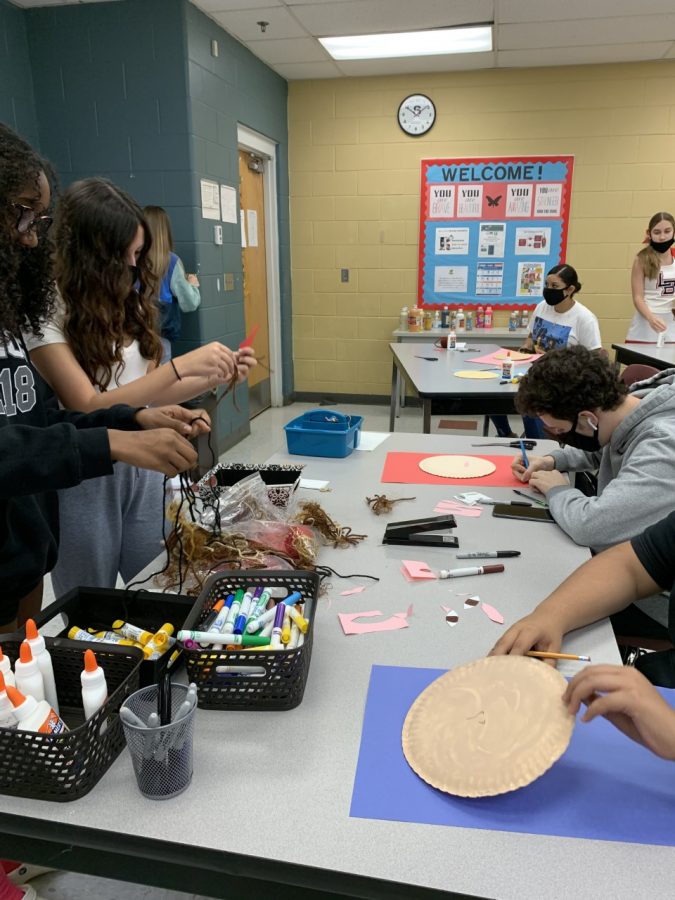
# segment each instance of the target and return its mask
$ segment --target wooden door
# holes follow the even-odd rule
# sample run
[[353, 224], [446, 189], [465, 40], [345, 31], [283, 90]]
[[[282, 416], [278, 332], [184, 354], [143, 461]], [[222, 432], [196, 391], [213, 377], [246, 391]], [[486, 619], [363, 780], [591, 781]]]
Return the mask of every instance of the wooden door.
[[253, 344], [257, 355], [266, 366], [260, 365], [253, 369], [249, 378], [250, 416], [254, 416], [271, 405], [269, 362], [269, 336], [264, 198], [265, 187], [262, 161], [247, 150], [239, 149], [240, 196], [242, 225], [242, 249], [245, 328], [247, 335], [257, 325], [258, 331]]

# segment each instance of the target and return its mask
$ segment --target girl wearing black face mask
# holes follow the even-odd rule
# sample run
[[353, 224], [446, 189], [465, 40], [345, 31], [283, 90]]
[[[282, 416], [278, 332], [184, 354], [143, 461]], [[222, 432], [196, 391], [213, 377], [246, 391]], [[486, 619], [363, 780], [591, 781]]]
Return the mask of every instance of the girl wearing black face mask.
[[668, 212], [657, 212], [649, 221], [645, 241], [646, 245], [637, 255], [634, 261], [631, 274], [632, 295], [635, 312], [625, 341], [641, 343], [675, 342], [675, 323], [673, 308], [675, 296], [675, 218]]
[[[561, 264], [553, 267], [547, 274], [542, 300], [532, 313], [529, 337], [521, 350], [541, 353], [570, 346], [583, 346], [592, 351], [602, 347], [598, 321], [595, 315], [575, 298], [581, 289], [576, 270], [568, 264]], [[539, 420], [524, 416], [525, 433], [528, 438], [539, 438], [544, 436], [543, 426]], [[507, 416], [493, 416], [492, 420], [500, 436], [512, 436]]]

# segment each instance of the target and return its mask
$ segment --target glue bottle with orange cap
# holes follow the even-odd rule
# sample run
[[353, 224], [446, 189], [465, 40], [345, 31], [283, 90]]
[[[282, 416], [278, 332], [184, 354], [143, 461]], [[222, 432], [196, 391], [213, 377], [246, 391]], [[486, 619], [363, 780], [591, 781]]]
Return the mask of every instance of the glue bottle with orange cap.
[[90, 719], [106, 701], [108, 696], [107, 683], [103, 669], [98, 665], [95, 653], [90, 648], [84, 652], [84, 668], [80, 676], [82, 688], [82, 697], [85, 719]]
[[0, 672], [0, 728], [16, 728], [17, 721], [14, 715], [14, 708], [6, 693], [5, 681], [2, 672]]
[[11, 668], [11, 664], [9, 658], [3, 654], [2, 648], [0, 645], [0, 672], [4, 675], [5, 683], [15, 687], [15, 678]]
[[46, 646], [44, 637], [39, 634], [35, 621], [29, 617], [26, 622], [25, 628], [26, 632], [26, 641], [29, 645], [33, 657], [37, 663], [44, 682], [44, 698], [57, 713], [59, 712], [58, 700], [52, 661]]
[[25, 639], [20, 646], [20, 655], [15, 664], [15, 676], [16, 688], [23, 693], [31, 696], [38, 701], [42, 701], [46, 699], [45, 695], [44, 680], [37, 662], [33, 657], [29, 643]]
[[14, 715], [18, 722], [18, 730], [37, 732], [47, 734], [59, 734], [68, 730], [66, 724], [50, 706], [46, 700], [37, 700], [31, 695], [26, 696], [13, 686], [6, 686], [6, 692], [14, 708]]

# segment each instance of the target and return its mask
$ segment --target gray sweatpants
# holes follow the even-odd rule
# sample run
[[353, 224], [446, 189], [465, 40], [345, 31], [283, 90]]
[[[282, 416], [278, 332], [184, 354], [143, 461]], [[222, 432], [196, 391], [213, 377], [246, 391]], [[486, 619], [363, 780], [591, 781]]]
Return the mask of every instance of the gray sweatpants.
[[82, 586], [115, 588], [118, 572], [126, 583], [131, 580], [163, 550], [162, 533], [164, 502], [162, 474], [137, 468], [119, 462], [114, 464], [114, 474], [89, 480], [73, 488], [59, 491], [60, 519], [60, 539], [58, 561], [52, 573], [54, 594], [58, 598], [75, 587]]

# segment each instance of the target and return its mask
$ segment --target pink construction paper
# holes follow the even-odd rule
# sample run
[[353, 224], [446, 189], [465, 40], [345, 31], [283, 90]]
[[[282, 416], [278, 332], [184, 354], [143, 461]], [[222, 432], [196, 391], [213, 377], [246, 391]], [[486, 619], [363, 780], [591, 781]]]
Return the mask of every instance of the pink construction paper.
[[482, 511], [481, 509], [458, 505], [454, 507], [443, 505], [437, 505], [433, 511], [437, 513], [451, 513], [456, 516], [473, 517], [479, 517]]
[[495, 608], [488, 604], [482, 602], [481, 607], [484, 613], [494, 622], [498, 624], [504, 624], [504, 618]]
[[340, 593], [340, 596], [347, 596], [365, 591], [365, 586], [359, 586], [348, 590], [346, 590]]
[[410, 580], [423, 579], [436, 579], [437, 576], [431, 571], [427, 563], [421, 561], [409, 560], [402, 560], [402, 570], [404, 575]]
[[381, 611], [372, 611], [337, 614], [343, 630], [346, 635], [370, 633], [372, 632], [398, 630], [409, 627], [408, 625], [406, 613], [396, 613], [389, 618], [376, 622], [356, 622], [355, 620], [361, 618], [371, 618], [383, 615]]
[[413, 604], [410, 604], [405, 614], [407, 618], [413, 616]]
[[[487, 364], [501, 366], [503, 359], [494, 355], [500, 351], [494, 351], [493, 353], [467, 360], [468, 362], [477, 363], [485, 363]], [[542, 354], [530, 354], [527, 358], [513, 361], [514, 366], [521, 365], [527, 365], [539, 358]], [[505, 350], [509, 348], [501, 348]]]

